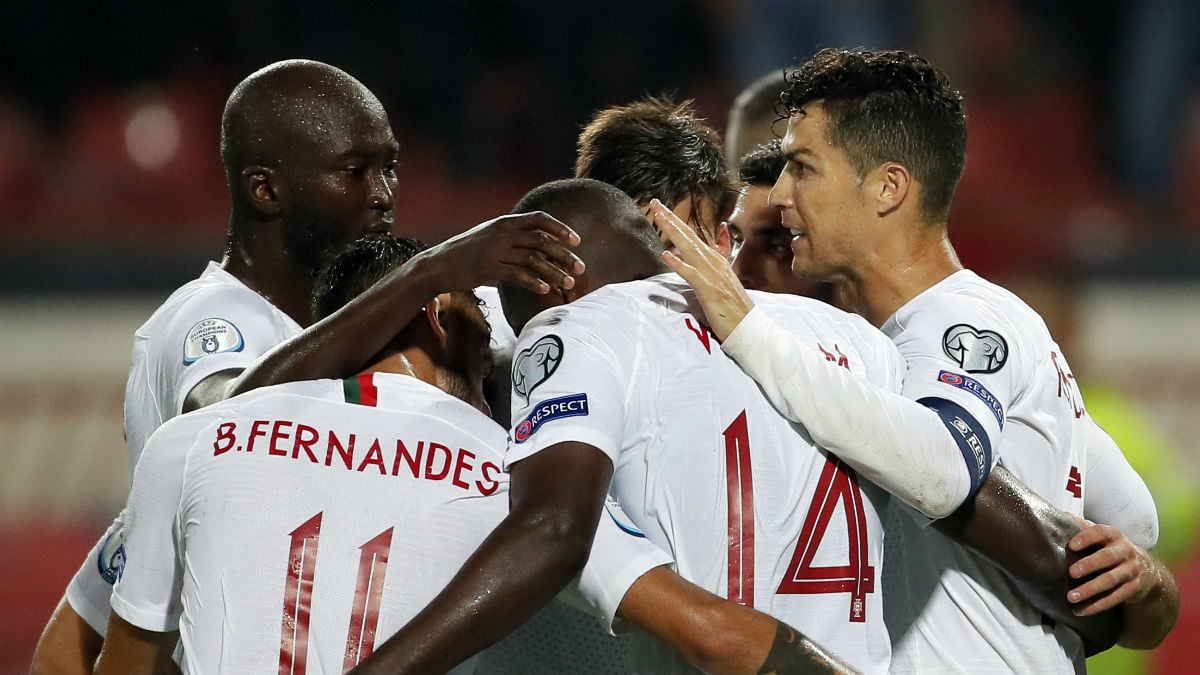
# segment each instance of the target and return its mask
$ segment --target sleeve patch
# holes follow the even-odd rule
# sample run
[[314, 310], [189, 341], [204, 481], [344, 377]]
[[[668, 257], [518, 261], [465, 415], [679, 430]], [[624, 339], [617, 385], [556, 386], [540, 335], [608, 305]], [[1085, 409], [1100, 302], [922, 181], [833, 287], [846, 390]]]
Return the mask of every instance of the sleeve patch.
[[968, 324], [957, 324], [948, 328], [943, 337], [943, 349], [947, 356], [961, 366], [968, 373], [994, 373], [1001, 369], [1006, 362], [1009, 354], [1007, 342], [999, 333], [991, 330], [980, 330]]
[[244, 341], [242, 335], [237, 327], [229, 321], [218, 318], [209, 318], [196, 323], [189, 331], [185, 339], [184, 348], [183, 362], [188, 365], [208, 355], [225, 352], [240, 352], [244, 346]]
[[97, 555], [96, 563], [99, 574], [104, 581], [111, 585], [115, 584], [123, 574], [126, 558], [126, 552], [124, 544], [124, 526], [121, 525], [106, 538]]
[[530, 395], [535, 388], [550, 378], [561, 363], [563, 355], [563, 343], [557, 335], [547, 335], [537, 340], [530, 348], [521, 351], [513, 360], [512, 375], [513, 389], [528, 401]]
[[969, 493], [969, 498], [975, 495], [990, 473], [992, 462], [992, 450], [989, 438], [982, 426], [970, 413], [955, 403], [942, 398], [927, 397], [916, 401], [928, 407], [938, 414], [954, 438], [960, 450], [970, 475], [971, 487]]
[[514, 427], [513, 434], [514, 441], [518, 444], [525, 442], [544, 424], [554, 420], [568, 417], [585, 416], [589, 415], [587, 397], [585, 393], [580, 393], [547, 400], [534, 407], [528, 416]]
[[939, 372], [938, 381], [969, 392], [981, 400], [991, 410], [1002, 430], [1004, 425], [1004, 408], [997, 398], [978, 381], [972, 378], [943, 370]]

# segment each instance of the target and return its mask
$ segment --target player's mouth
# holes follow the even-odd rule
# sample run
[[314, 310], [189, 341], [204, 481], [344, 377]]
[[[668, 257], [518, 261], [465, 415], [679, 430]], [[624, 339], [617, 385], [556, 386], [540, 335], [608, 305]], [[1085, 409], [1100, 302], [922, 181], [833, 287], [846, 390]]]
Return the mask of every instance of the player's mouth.
[[376, 233], [387, 233], [391, 232], [394, 221], [394, 212], [388, 212], [379, 219], [370, 224], [367, 229], [367, 233], [373, 234]]

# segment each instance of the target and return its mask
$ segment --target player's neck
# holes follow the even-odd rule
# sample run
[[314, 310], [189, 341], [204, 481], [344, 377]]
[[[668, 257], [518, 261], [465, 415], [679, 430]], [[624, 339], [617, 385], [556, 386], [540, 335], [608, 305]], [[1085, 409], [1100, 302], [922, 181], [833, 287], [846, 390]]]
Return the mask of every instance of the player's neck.
[[924, 228], [888, 249], [888, 255], [877, 257], [861, 270], [859, 277], [850, 281], [851, 297], [855, 298], [857, 311], [877, 326], [881, 326], [901, 307], [926, 290], [963, 268], [949, 241], [944, 227]]
[[248, 287], [261, 295], [303, 327], [310, 324], [310, 299], [314, 281], [310, 275], [299, 270], [285, 256], [269, 253], [274, 247], [262, 247], [258, 241], [235, 240], [221, 263], [221, 267]]

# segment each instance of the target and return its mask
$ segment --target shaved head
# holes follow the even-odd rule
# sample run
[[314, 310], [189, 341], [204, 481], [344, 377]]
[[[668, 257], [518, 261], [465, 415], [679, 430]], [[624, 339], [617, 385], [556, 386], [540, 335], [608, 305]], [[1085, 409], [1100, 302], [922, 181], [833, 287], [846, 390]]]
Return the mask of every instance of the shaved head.
[[236, 86], [226, 103], [221, 123], [221, 151], [232, 195], [237, 207], [240, 176], [247, 167], [257, 166], [276, 168], [312, 147], [338, 143], [341, 138], [352, 137], [362, 117], [386, 120], [386, 114], [382, 105], [372, 92], [351, 75], [333, 66], [316, 61], [296, 59], [273, 63], [253, 73]]
[[[586, 272], [577, 278], [576, 295], [582, 295], [608, 284], [644, 278], [669, 271], [662, 259], [662, 246], [657, 232], [630, 197], [615, 187], [593, 179], [579, 178], [556, 181], [539, 186], [523, 197], [513, 209], [513, 213], [543, 211], [568, 225], [580, 235], [581, 243], [574, 251], [586, 265]], [[517, 285], [501, 283], [500, 290], [506, 316], [516, 332], [537, 312], [568, 300], [550, 295], [537, 295]]]

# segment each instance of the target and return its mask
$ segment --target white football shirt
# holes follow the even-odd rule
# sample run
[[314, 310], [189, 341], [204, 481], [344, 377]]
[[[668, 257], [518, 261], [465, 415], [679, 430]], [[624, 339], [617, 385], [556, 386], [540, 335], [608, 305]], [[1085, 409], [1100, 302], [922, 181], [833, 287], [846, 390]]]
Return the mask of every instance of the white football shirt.
[[[646, 280], [608, 286], [570, 304], [539, 313], [521, 333], [513, 363], [513, 428], [505, 461], [508, 466], [560, 442], [584, 442], [605, 452], [614, 462], [612, 494], [628, 514], [629, 524], [674, 556], [680, 575], [708, 590], [786, 621], [866, 673], [886, 672], [890, 650], [878, 587], [883, 543], [877, 505], [883, 493], [806, 439], [805, 431], [776, 412], [753, 381], [721, 350], [715, 338], [695, 316], [700, 314], [691, 289], [677, 275], [665, 274]], [[858, 375], [891, 391], [898, 391], [903, 367], [893, 344], [861, 319], [804, 297], [753, 294], [774, 319]], [[646, 638], [635, 649], [635, 668], [640, 672], [684, 672], [687, 665], [662, 645]]]
[[[298, 324], [266, 299], [220, 267], [217, 262], [210, 262], [200, 277], [178, 288], [135, 333], [131, 365], [124, 401], [124, 424], [132, 474], [147, 439], [163, 422], [179, 414], [188, 391], [211, 374], [228, 369], [244, 369], [269, 350], [302, 330]], [[66, 597], [73, 610], [101, 635], [106, 634], [111, 589], [124, 556], [121, 513], [88, 554], [68, 586]]]
[[506, 476], [501, 469], [504, 430], [470, 406], [415, 378], [377, 373], [344, 380], [322, 380], [267, 387], [168, 422], [154, 435], [137, 470], [127, 512], [125, 566], [112, 594], [112, 610], [134, 625], [153, 631], [180, 629], [184, 673], [289, 672], [306, 663], [308, 673], [342, 673], [429, 603], [506, 512]]
[[[986, 428], [997, 459], [1033, 490], [1060, 510], [1083, 514], [1088, 428], [1091, 422], [1066, 359], [1037, 314], [1013, 294], [965, 269], [944, 279], [899, 309], [883, 326], [909, 364], [903, 392], [915, 400], [947, 399], [967, 410]], [[887, 518], [888, 572], [883, 584], [889, 629], [894, 643], [892, 673], [1075, 672], [1085, 658], [1078, 637], [1070, 630], [1049, 624], [996, 566], [894, 506]]]

